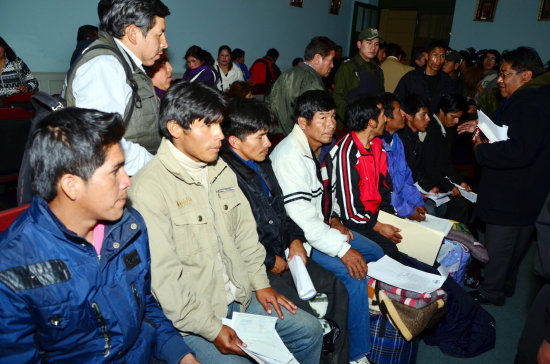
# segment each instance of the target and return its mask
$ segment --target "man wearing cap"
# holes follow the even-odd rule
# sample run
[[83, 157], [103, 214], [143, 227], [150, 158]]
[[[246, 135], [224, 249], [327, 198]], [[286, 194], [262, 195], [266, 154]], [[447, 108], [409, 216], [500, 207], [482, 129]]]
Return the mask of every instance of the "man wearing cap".
[[384, 76], [382, 70], [376, 61], [372, 61], [376, 58], [379, 49], [380, 37], [377, 29], [371, 28], [366, 28], [359, 35], [357, 43], [358, 53], [352, 58], [343, 62], [336, 74], [335, 79], [334, 98], [336, 105], [336, 111], [339, 122], [343, 123], [345, 107], [349, 101], [352, 101], [358, 97], [365, 94], [372, 94], [381, 95], [384, 91]]
[[457, 93], [462, 94], [464, 89], [464, 84], [460, 76], [459, 71], [461, 63], [461, 57], [460, 53], [455, 50], [449, 48], [446, 52], [445, 58], [445, 62], [442, 68], [443, 72], [447, 73], [455, 85]]

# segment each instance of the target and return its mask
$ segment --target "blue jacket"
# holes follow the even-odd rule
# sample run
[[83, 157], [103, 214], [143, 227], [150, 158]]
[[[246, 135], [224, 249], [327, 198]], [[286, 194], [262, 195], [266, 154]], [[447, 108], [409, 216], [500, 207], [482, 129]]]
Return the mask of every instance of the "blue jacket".
[[[388, 133], [384, 131], [383, 144], [388, 160], [388, 169], [393, 185], [393, 190], [391, 194], [391, 203], [397, 212], [397, 216], [404, 217], [411, 216], [414, 212], [416, 206], [423, 206], [424, 204], [422, 195], [414, 185], [412, 177], [412, 173], [407, 163], [403, 144], [397, 133], [393, 133], [393, 137]], [[393, 140], [393, 144], [389, 144]]]
[[141, 215], [131, 208], [125, 211], [121, 219], [114, 224], [105, 226], [105, 235], [99, 258], [93, 246], [66, 228], [43, 199], [35, 196], [30, 206], [0, 238], [0, 363], [35, 363], [39, 362], [74, 363], [97, 363], [112, 362], [147, 363], [152, 355], [171, 363], [177, 363], [190, 351], [179, 334], [165, 316], [150, 291], [150, 260], [146, 227]]

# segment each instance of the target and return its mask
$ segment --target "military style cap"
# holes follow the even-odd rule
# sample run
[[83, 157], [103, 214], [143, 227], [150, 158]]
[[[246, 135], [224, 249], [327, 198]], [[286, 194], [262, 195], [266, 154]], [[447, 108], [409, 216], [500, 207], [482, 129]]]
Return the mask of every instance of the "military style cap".
[[358, 38], [359, 41], [368, 40], [372, 40], [376, 38], [380, 38], [380, 36], [378, 30], [374, 28], [368, 28], [361, 31]]

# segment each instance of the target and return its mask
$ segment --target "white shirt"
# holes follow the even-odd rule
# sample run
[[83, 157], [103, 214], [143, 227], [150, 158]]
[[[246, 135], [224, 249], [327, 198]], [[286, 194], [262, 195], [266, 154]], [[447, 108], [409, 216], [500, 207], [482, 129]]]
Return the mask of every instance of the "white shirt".
[[[72, 85], [73, 95], [75, 99], [75, 106], [82, 108], [91, 108], [106, 112], [118, 112], [123, 118], [126, 106], [130, 99], [132, 92], [131, 88], [126, 81], [126, 74], [123, 67], [116, 56], [112, 55], [101, 55], [95, 57], [78, 68], [75, 75]], [[133, 176], [153, 157], [144, 147], [123, 138], [120, 143], [125, 155], [126, 160], [124, 168], [128, 175]], [[115, 38], [115, 42], [128, 53], [134, 62], [143, 70], [141, 61], [119, 40]]]
[[223, 71], [219, 66], [217, 60], [214, 65], [214, 69], [219, 70], [220, 78], [217, 83], [217, 88], [221, 91], [225, 92], [233, 82], [238, 81], [244, 81], [244, 79], [242, 71], [238, 65], [234, 63], [233, 64], [227, 75], [225, 75]]

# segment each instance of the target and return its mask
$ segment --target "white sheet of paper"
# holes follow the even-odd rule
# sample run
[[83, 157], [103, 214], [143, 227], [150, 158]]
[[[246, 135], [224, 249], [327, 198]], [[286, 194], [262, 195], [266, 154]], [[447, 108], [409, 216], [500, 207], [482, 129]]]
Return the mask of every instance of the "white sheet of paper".
[[411, 267], [408, 267], [398, 262], [386, 255], [385, 255], [377, 261], [369, 263], [368, 275], [373, 278], [391, 285], [404, 289], [420, 293], [428, 292], [429, 293], [439, 289], [445, 281], [446, 277], [424, 272]]
[[[288, 265], [299, 296], [303, 300], [308, 300], [314, 297], [317, 293], [310, 276], [301, 258], [296, 256], [288, 262]], [[285, 254], [288, 260], [289, 250], [288, 247], [285, 251]]]
[[416, 223], [408, 219], [403, 219], [397, 216], [389, 214], [380, 210], [378, 217], [378, 221], [389, 224], [401, 229], [400, 233], [403, 238], [401, 242], [397, 244], [398, 250], [429, 265], [433, 265], [436, 258], [444, 237], [446, 234], [426, 227]]
[[243, 342], [248, 346], [242, 349], [259, 363], [274, 364], [279, 364], [298, 363], [290, 352], [283, 343], [275, 329], [275, 325], [277, 317], [264, 316], [237, 312], [233, 312], [232, 320], [225, 318], [222, 319], [223, 324], [232, 327]]
[[476, 203], [477, 201], [477, 194], [473, 192], [467, 190], [461, 186], [453, 183], [460, 191], [460, 192], [462, 196], [463, 197], [473, 203]]
[[425, 214], [425, 220], [420, 222], [415, 221], [411, 219], [412, 222], [429, 228], [441, 232], [446, 236], [452, 228], [453, 222], [447, 219], [440, 218], [429, 214]]
[[450, 199], [448, 196], [452, 194], [451, 192], [439, 193], [431, 193], [427, 191], [424, 190], [418, 183], [419, 182], [415, 182], [415, 186], [422, 194], [426, 195], [426, 197], [435, 202], [436, 206], [437, 207], [438, 207], [450, 201]]
[[488, 139], [490, 143], [507, 140], [508, 138], [507, 133], [509, 127], [505, 125], [503, 126], [499, 126], [493, 123], [493, 121], [485, 114], [480, 110], [478, 110], [478, 127]]

